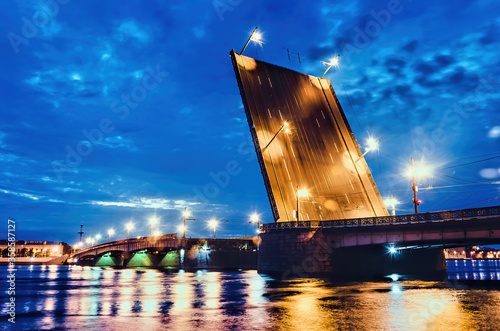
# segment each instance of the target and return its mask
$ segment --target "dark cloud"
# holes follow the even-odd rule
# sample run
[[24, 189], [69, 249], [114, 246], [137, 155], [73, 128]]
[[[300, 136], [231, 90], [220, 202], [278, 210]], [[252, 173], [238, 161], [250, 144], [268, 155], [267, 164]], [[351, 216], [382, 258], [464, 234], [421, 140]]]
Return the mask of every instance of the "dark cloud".
[[418, 44], [419, 44], [417, 40], [413, 40], [409, 42], [402, 46], [402, 50], [406, 51], [410, 53], [414, 53], [418, 46]]
[[438, 62], [436, 63], [442, 67], [446, 67], [451, 64], [455, 62], [455, 60], [452, 56], [444, 55], [439, 55], [435, 57], [435, 61]]
[[415, 71], [421, 74], [426, 75], [432, 74], [436, 72], [437, 69], [435, 65], [431, 63], [420, 61], [416, 62], [413, 67]]
[[402, 71], [406, 64], [407, 63], [403, 60], [395, 58], [387, 58], [384, 63], [385, 66], [388, 72], [393, 74], [397, 76], [401, 76], [402, 75]]

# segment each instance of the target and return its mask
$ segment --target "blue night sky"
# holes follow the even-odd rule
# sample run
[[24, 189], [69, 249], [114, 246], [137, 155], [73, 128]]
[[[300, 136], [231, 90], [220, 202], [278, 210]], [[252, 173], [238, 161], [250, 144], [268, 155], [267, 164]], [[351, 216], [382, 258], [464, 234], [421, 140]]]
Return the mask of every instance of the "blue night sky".
[[[412, 213], [411, 181], [405, 174], [412, 156], [418, 164], [434, 168], [431, 178], [419, 179], [422, 212], [499, 205], [500, 155], [500, 4], [496, 1], [318, 1], [314, 2], [217, 0], [192, 2], [152, 1], [147, 2], [52, 0], [48, 1], [2, 1], [0, 5], [1, 24], [0, 175], [0, 209], [5, 226], [1, 237], [6, 237], [7, 217], [17, 220], [16, 239], [77, 242], [80, 222], [88, 235], [105, 234], [112, 226], [116, 231], [115, 239], [126, 237], [124, 223], [134, 220], [133, 236], [150, 234], [147, 218], [156, 213], [161, 219], [160, 231], [171, 234], [182, 221], [182, 210], [186, 206], [197, 220], [188, 224], [188, 236], [210, 236], [207, 220], [213, 217], [226, 220], [216, 232], [221, 238], [255, 233], [255, 226], [247, 223], [252, 212], [260, 212], [263, 224], [273, 220], [228, 51], [240, 51], [253, 29], [258, 25], [265, 45], [250, 44], [244, 54], [319, 77], [326, 68], [319, 62], [340, 54], [339, 67], [328, 73], [356, 137], [364, 152], [368, 135], [381, 140], [379, 150], [367, 153], [366, 159], [383, 198], [393, 195], [400, 201], [397, 213]], [[228, 166], [238, 168], [236, 175], [222, 175]]]

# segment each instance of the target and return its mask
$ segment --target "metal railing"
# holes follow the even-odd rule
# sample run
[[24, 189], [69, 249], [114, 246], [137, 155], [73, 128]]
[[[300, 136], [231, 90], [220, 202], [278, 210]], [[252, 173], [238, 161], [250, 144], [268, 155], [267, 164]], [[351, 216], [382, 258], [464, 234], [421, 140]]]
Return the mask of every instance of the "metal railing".
[[177, 233], [172, 233], [174, 234], [169, 234], [153, 236], [148, 236], [137, 238], [123, 239], [115, 241], [107, 242], [99, 244], [84, 248], [80, 250], [77, 250], [70, 255], [72, 256], [87, 252], [97, 250], [103, 248], [117, 246], [127, 244], [132, 244], [155, 241], [156, 242], [160, 240], [173, 240], [177, 239]]
[[286, 229], [289, 228], [311, 228], [320, 227], [331, 228], [387, 225], [394, 225], [419, 223], [438, 222], [471, 219], [482, 219], [500, 216], [500, 206], [480, 208], [447, 211], [391, 216], [376, 217], [321, 221], [278, 222], [261, 225], [261, 230]]

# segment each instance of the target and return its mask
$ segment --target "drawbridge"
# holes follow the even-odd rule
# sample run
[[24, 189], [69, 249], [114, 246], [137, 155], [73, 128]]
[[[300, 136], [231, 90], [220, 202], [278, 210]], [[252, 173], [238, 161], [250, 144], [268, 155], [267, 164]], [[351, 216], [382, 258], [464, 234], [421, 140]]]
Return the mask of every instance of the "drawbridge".
[[337, 97], [329, 80], [301, 73], [235, 53], [233, 49], [230, 54], [251, 133], [275, 221], [279, 222], [302, 221], [320, 221], [387, 216], [388, 213]]

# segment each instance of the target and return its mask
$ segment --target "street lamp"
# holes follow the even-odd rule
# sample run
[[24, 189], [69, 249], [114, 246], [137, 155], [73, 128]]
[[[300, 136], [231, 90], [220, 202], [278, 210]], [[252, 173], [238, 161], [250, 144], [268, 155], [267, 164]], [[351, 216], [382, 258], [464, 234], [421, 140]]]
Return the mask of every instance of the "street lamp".
[[114, 235], [115, 232], [114, 229], [109, 229], [108, 231], [109, 241], [110, 243], [110, 238], [113, 234]]
[[355, 161], [355, 163], [359, 161], [361, 159], [369, 152], [372, 150], [374, 150], [378, 149], [378, 145], [380, 141], [381, 140], [375, 140], [375, 139], [371, 137], [369, 138], [368, 138], [366, 142], [368, 147], [366, 151]]
[[101, 238], [102, 238], [101, 234], [97, 234], [95, 237], [96, 242], [98, 243]]
[[280, 128], [267, 144], [262, 150], [263, 151], [265, 151], [267, 148], [278, 135], [279, 135], [284, 129], [286, 133], [290, 133], [289, 123], [286, 121], [285, 121]]
[[214, 219], [209, 221], [209, 226], [212, 227], [213, 227], [214, 235], [214, 239], [216, 239], [216, 227], [218, 223], [217, 220]]
[[158, 218], [156, 216], [152, 216], [149, 220], [150, 224], [150, 236], [154, 235], [153, 234], [153, 226], [157, 224], [158, 222]]
[[418, 205], [422, 203], [422, 201], [417, 199], [417, 196], [418, 188], [416, 184], [416, 178], [415, 180], [416, 175], [420, 175], [418, 176], [423, 177], [430, 175], [430, 169], [424, 166], [419, 166], [421, 167], [415, 168], [414, 165], [413, 158], [411, 158], [411, 164], [410, 169], [408, 173], [412, 178], [413, 201], [413, 202], [415, 206], [415, 213], [418, 214]]
[[338, 60], [340, 56], [339, 54], [337, 57], [333, 58], [328, 62], [321, 61], [323, 64], [329, 66], [320, 78], [321, 80], [325, 75], [328, 71], [329, 71], [331, 67], [338, 64]]
[[306, 197], [308, 194], [307, 190], [304, 189], [300, 190], [299, 190], [297, 186], [297, 209], [296, 211], [297, 213], [296, 218], [298, 223], [299, 221], [299, 207], [300, 197]]
[[259, 221], [259, 214], [257, 213], [255, 213], [251, 215], [251, 222], [249, 223], [253, 223], [257, 224], [257, 232], [258, 234], [260, 230]]
[[[185, 208], [183, 213], [184, 219], [184, 221], [182, 229], [183, 235], [183, 236], [181, 237], [186, 238], [185, 236], [186, 226], [186, 220], [193, 220], [193, 221], [196, 219], [192, 219], [188, 218], [190, 215], [186, 208]], [[180, 230], [180, 227], [179, 228]]]
[[183, 233], [183, 237], [185, 238], [185, 233], [186, 227], [182, 225], [179, 225], [177, 229], [178, 231]]
[[394, 198], [392, 194], [391, 193], [391, 198], [389, 199], [384, 200], [384, 202], [387, 206], [391, 206], [392, 208], [392, 215], [394, 216], [396, 215], [395, 210], [395, 205], [400, 203], [399, 202], [399, 201], [395, 199]]
[[90, 238], [89, 236], [86, 240], [87, 246], [88, 249], [89, 245], [90, 243], [91, 245], [92, 240], [91, 236]]
[[131, 222], [130, 222], [126, 225], [127, 233], [127, 239], [129, 239], [129, 231], [134, 228], [134, 224]]
[[263, 43], [261, 40], [262, 37], [260, 33], [256, 32], [258, 28], [259, 27], [256, 27], [247, 41], [245, 45], [240, 53], [241, 56], [247, 47], [250, 41], [253, 41], [262, 45]]

